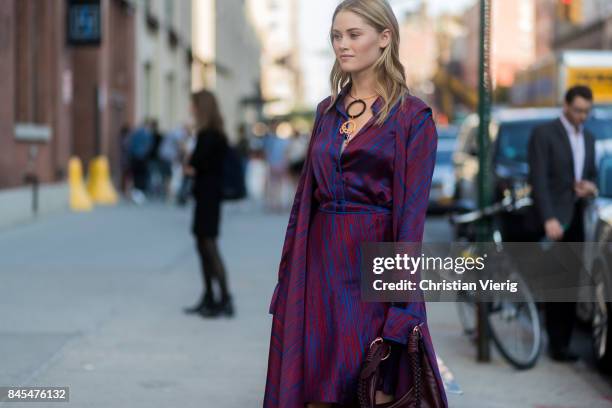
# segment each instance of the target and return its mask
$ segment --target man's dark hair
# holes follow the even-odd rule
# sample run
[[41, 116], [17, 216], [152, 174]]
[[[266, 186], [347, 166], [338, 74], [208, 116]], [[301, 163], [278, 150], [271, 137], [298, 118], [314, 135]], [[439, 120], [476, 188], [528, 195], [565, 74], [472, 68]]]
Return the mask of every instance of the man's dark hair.
[[575, 98], [579, 96], [589, 101], [593, 102], [593, 94], [591, 90], [588, 86], [581, 85], [577, 85], [572, 87], [568, 89], [565, 95], [565, 100], [567, 104], [571, 104]]

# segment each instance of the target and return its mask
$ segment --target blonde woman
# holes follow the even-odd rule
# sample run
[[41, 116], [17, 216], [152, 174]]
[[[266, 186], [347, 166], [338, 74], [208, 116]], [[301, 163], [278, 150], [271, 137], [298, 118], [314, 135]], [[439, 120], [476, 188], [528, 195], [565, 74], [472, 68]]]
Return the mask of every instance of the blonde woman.
[[405, 82], [404, 69], [398, 58], [399, 40], [398, 22], [386, 0], [347, 0], [338, 5], [333, 15], [330, 37], [336, 59], [331, 75], [331, 95], [318, 104], [314, 127], [288, 224], [279, 270], [279, 277], [270, 305], [273, 318], [264, 407], [301, 408], [317, 408], [337, 406], [356, 406], [357, 382], [361, 364], [371, 341], [380, 335], [393, 345], [393, 357], [386, 366], [385, 380], [376, 397], [378, 403], [388, 402], [407, 391], [412, 383], [410, 361], [403, 352], [410, 332], [417, 323], [421, 325], [427, 357], [434, 369], [436, 387], [443, 405], [447, 404], [426, 320], [425, 305], [421, 302], [399, 304], [362, 302], [360, 295], [360, 242], [421, 242], [437, 144], [437, 136], [430, 108], [419, 99], [410, 95]]

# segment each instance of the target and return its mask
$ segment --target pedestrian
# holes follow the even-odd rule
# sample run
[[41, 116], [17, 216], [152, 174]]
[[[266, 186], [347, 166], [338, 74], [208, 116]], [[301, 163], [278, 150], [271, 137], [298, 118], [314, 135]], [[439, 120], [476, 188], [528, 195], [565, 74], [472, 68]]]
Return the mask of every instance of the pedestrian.
[[243, 167], [245, 168], [247, 167], [250, 154], [250, 145], [249, 138], [247, 132], [247, 127], [245, 123], [241, 123], [238, 127], [238, 141], [236, 145], [237, 150], [239, 153], [243, 161]]
[[249, 157], [248, 166], [246, 170], [246, 178], [248, 194], [250, 198], [252, 207], [261, 210], [265, 210], [266, 206], [266, 201], [265, 197], [268, 172], [267, 165], [265, 160], [264, 143], [268, 130], [268, 126], [262, 122], [258, 122], [253, 127], [253, 136], [249, 141], [249, 149], [250, 153]]
[[134, 130], [130, 137], [129, 146], [129, 154], [133, 180], [132, 199], [135, 203], [140, 204], [144, 203], [149, 186], [149, 177], [148, 160], [153, 143], [153, 139], [149, 127], [149, 121], [145, 121], [141, 126]]
[[120, 187], [121, 193], [126, 197], [130, 188], [132, 177], [130, 165], [130, 136], [131, 132], [130, 125], [126, 123], [121, 127], [119, 135], [119, 147], [120, 169]]
[[[190, 158], [187, 173], [194, 177], [193, 193], [195, 200], [195, 207], [192, 228], [192, 232], [195, 236], [201, 267], [204, 286], [204, 290], [199, 302], [194, 306], [184, 310], [188, 313], [198, 313], [204, 317], [215, 317], [221, 315], [231, 317], [234, 313], [232, 298], [229, 291], [227, 273], [217, 245], [221, 212], [222, 191], [224, 159], [228, 149], [228, 143], [224, 129], [223, 120], [214, 94], [206, 90], [202, 90], [192, 95], [192, 111], [196, 123], [197, 133], [197, 140], [195, 148]], [[213, 281], [217, 283], [221, 292], [219, 301], [215, 300], [213, 285]]]
[[[543, 237], [550, 241], [573, 242], [584, 242], [584, 230], [583, 217], [588, 198], [597, 195], [597, 188], [595, 182], [597, 175], [595, 160], [595, 137], [584, 126], [592, 107], [593, 101], [592, 91], [586, 86], [576, 86], [567, 90], [562, 114], [558, 119], [535, 128], [530, 138], [528, 152], [529, 176], [534, 204], [532, 213], [538, 227], [535, 233], [536, 241]], [[576, 314], [576, 302], [546, 302], [545, 307], [545, 317], [549, 343], [548, 353], [551, 358], [558, 361], [575, 361], [578, 357], [569, 347]], [[581, 256], [577, 253], [569, 261], [561, 243], [553, 247], [557, 254], [565, 259], [564, 265], [556, 270], [556, 278], [561, 278], [560, 272], [567, 271], [574, 276], [569, 276], [575, 287], [582, 262]]]
[[[235, 200], [234, 210], [240, 213], [251, 213], [253, 209], [253, 205], [249, 182], [250, 160], [251, 151], [250, 148], [250, 139], [247, 125], [246, 123], [242, 123], [237, 126], [237, 141], [234, 147], [234, 150], [238, 160], [235, 161], [235, 164], [240, 164], [240, 173], [234, 168], [233, 173], [237, 180], [241, 175], [244, 185], [244, 195], [243, 199]], [[228, 167], [230, 167], [230, 163], [228, 162]], [[229, 178], [229, 169], [227, 175]]]
[[192, 154], [195, 149], [196, 141], [193, 126], [186, 125], [186, 137], [182, 142], [180, 146], [181, 156], [181, 165], [182, 177], [177, 197], [177, 206], [185, 206], [192, 194], [193, 177], [189, 172], [189, 163]]
[[273, 315], [264, 403], [265, 408], [323, 408], [338, 404], [357, 407], [357, 387], [361, 366], [369, 344], [380, 336], [393, 350], [386, 366], [383, 384], [376, 391], [377, 404], [385, 403], [408, 392], [413, 381], [411, 359], [406, 352], [407, 338], [417, 325], [421, 326], [425, 348], [424, 357], [432, 367], [433, 374], [427, 384], [435, 389], [436, 407], [448, 405], [429, 331], [424, 302], [365, 302], [361, 301], [360, 244], [364, 242], [421, 242], [436, 152], [437, 136], [431, 110], [423, 101], [409, 94], [405, 80], [405, 71], [399, 59], [399, 26], [387, 0], [345, 0], [338, 5], [333, 15], [330, 38], [336, 58], [331, 74], [331, 95], [318, 104], [308, 151], [289, 218], [279, 269], [278, 281], [271, 299], [269, 311]]
[[278, 127], [278, 123], [274, 123], [271, 127], [273, 131], [269, 133], [264, 140], [264, 151], [268, 170], [266, 179], [265, 190], [266, 209], [275, 212], [282, 211], [283, 207], [282, 193], [287, 176], [287, 169], [288, 165], [287, 158], [287, 149], [289, 145], [289, 140], [279, 135], [277, 131]]
[[166, 163], [160, 155], [160, 148], [165, 138], [159, 127], [158, 119], [152, 119], [150, 123], [150, 127], [152, 138], [152, 145], [149, 154], [148, 161], [148, 165], [150, 181], [149, 189], [152, 196], [159, 198], [164, 198], [166, 190], [167, 183], [170, 177], [170, 170]]
[[289, 169], [289, 175], [294, 186], [297, 185], [305, 161], [305, 157], [308, 145], [308, 138], [306, 134], [302, 133], [295, 129], [287, 151], [287, 157]]
[[163, 139], [159, 148], [159, 152], [158, 157], [160, 161], [163, 173], [170, 175], [164, 178], [164, 195], [169, 200], [178, 195], [182, 177], [183, 170], [182, 161], [182, 147], [189, 136], [189, 129], [187, 125], [183, 125], [166, 134]]

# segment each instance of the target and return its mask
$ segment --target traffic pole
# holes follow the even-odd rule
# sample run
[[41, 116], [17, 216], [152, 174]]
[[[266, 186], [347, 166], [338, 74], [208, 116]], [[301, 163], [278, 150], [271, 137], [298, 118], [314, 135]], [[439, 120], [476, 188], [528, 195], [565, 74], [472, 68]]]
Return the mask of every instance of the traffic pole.
[[[479, 73], [478, 110], [479, 118], [478, 141], [479, 148], [478, 155], [479, 163], [478, 186], [478, 203], [481, 210], [491, 204], [491, 192], [489, 174], [489, 156], [490, 146], [489, 129], [491, 105], [491, 87], [490, 64], [491, 36], [491, 4], [493, 0], [480, 0], [480, 10]], [[490, 348], [489, 331], [487, 315], [487, 303], [478, 300], [477, 307], [477, 331], [478, 335], [477, 342], [477, 361], [484, 362], [490, 361]], [[477, 242], [482, 243], [490, 241], [490, 219], [484, 218], [477, 223]]]

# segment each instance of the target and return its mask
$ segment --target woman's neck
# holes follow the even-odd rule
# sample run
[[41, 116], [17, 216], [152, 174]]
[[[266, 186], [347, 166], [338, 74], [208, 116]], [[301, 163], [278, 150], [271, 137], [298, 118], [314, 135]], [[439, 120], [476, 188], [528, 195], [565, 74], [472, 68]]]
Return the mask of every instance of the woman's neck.
[[359, 73], [353, 73], [351, 76], [351, 88], [350, 93], [353, 97], [358, 98], [364, 98], [369, 97], [376, 94], [376, 82], [375, 77], [370, 70], [366, 70]]

